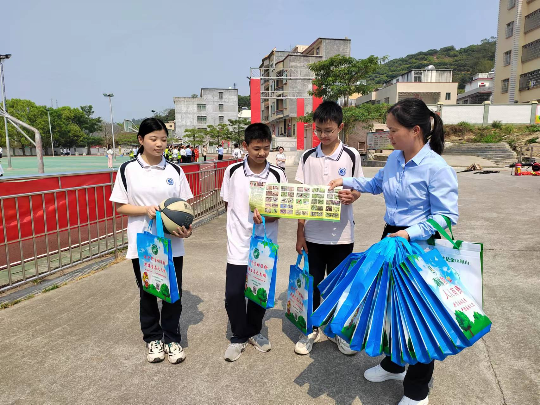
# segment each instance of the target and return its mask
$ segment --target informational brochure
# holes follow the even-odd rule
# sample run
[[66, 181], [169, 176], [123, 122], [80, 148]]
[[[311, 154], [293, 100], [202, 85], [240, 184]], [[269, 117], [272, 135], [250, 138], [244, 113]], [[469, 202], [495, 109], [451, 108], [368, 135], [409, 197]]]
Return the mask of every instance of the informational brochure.
[[250, 193], [250, 207], [253, 211], [256, 207], [260, 214], [266, 216], [285, 218], [333, 221], [335, 222], [340, 221], [341, 209], [341, 203], [338, 198], [338, 193], [343, 187], [338, 187], [331, 191], [328, 186], [313, 186], [301, 184], [293, 184], [267, 183], [263, 185], [252, 185]]

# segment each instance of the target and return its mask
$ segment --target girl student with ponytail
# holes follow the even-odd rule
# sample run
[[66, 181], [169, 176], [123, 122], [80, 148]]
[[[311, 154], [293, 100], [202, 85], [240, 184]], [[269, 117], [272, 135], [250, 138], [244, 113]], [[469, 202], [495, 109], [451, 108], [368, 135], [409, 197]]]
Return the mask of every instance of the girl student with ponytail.
[[[163, 361], [166, 354], [170, 363], [174, 364], [182, 362], [185, 358], [185, 353], [180, 344], [181, 337], [179, 323], [182, 307], [181, 299], [171, 304], [163, 301], [161, 313], [158, 307], [157, 297], [148, 293], [143, 290], [137, 248], [137, 234], [148, 228], [150, 220], [155, 218], [158, 205], [167, 198], [178, 197], [190, 202], [193, 197], [186, 176], [180, 166], [169, 162], [162, 156], [167, 145], [167, 129], [162, 120], [154, 118], [146, 118], [140, 125], [138, 135], [140, 146], [134, 159], [124, 163], [120, 166], [109, 201], [115, 202], [117, 211], [129, 217], [127, 230], [128, 242], [127, 259], [131, 259], [140, 296], [140, 324], [147, 350], [147, 361], [153, 363]], [[188, 228], [180, 227], [171, 236], [171, 247], [178, 288], [181, 292], [184, 248], [183, 239], [192, 236], [192, 226]], [[157, 232], [154, 225], [153, 233]]]
[[[411, 98], [402, 100], [389, 108], [386, 123], [390, 131], [389, 138], [395, 150], [390, 155], [384, 168], [379, 171], [374, 178], [340, 178], [330, 182], [330, 189], [338, 186], [372, 194], [383, 193], [386, 206], [385, 223], [382, 238], [399, 236], [411, 241], [426, 240], [430, 237], [440, 238], [439, 233], [426, 221], [431, 218], [444, 228], [448, 227], [443, 216], [448, 217], [452, 224], [456, 224], [458, 217], [458, 186], [456, 173], [441, 156], [444, 148], [443, 122], [440, 117], [429, 109], [423, 101]], [[385, 357], [380, 364], [365, 371], [364, 375], [367, 380], [373, 382], [381, 382], [392, 379], [403, 381], [404, 395], [398, 405], [428, 405], [429, 382], [434, 372], [434, 363], [409, 365], [408, 370], [392, 362], [389, 357]]]

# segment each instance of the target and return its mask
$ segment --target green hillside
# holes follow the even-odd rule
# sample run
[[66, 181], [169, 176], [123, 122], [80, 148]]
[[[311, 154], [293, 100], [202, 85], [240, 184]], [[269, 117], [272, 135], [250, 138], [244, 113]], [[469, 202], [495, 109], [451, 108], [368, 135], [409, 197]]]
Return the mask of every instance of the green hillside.
[[496, 40], [495, 36], [490, 38], [482, 40], [480, 44], [457, 49], [453, 46], [449, 46], [438, 49], [434, 49], [409, 55], [405, 57], [391, 60], [380, 66], [376, 73], [368, 77], [367, 83], [371, 85], [379, 85], [411, 70], [424, 68], [429, 65], [433, 65], [438, 69], [453, 69], [453, 81], [459, 83], [458, 89], [464, 89], [466, 83], [470, 81], [475, 73], [488, 73], [494, 65]]

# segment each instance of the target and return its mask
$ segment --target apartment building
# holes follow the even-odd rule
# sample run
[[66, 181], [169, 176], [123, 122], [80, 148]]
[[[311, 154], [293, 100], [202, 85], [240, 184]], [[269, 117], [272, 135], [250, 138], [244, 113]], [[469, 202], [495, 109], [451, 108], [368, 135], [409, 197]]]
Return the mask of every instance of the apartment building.
[[540, 100], [540, 0], [499, 0], [499, 7], [495, 69], [495, 74], [493, 98], [493, 103], [524, 103]]
[[397, 77], [386, 83], [380, 88], [372, 92], [356, 98], [356, 106], [368, 102], [376, 104], [384, 103], [393, 104], [405, 98], [417, 98], [422, 100], [427, 104], [456, 104], [458, 83], [452, 81], [452, 69], [436, 69], [432, 64], [423, 69], [412, 70]]
[[182, 139], [186, 129], [191, 128], [207, 128], [208, 124], [216, 126], [221, 123], [228, 124], [228, 119], [238, 119], [238, 89], [208, 88], [202, 88], [199, 97], [174, 97], [175, 111], [175, 124], [176, 138]]

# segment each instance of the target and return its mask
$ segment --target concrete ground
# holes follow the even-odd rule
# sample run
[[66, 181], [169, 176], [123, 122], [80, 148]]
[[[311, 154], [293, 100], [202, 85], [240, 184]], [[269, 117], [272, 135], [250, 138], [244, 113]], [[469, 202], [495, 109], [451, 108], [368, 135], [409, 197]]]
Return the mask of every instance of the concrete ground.
[[[147, 363], [138, 320], [138, 294], [130, 261], [124, 261], [95, 274], [0, 311], [0, 404], [67, 403], [96, 404], [106, 403], [139, 404], [159, 403], [182, 404], [396, 404], [402, 396], [402, 385], [395, 381], [375, 384], [367, 382], [361, 374], [380, 360], [362, 353], [350, 358], [342, 355], [333, 343], [323, 338], [308, 356], [294, 355], [293, 348], [299, 333], [284, 316], [288, 269], [297, 259], [294, 249], [296, 226], [293, 220], [281, 220], [276, 307], [267, 311], [263, 333], [269, 335], [273, 348], [269, 353], [261, 353], [250, 346], [236, 363], [227, 363], [222, 359], [230, 335], [224, 304], [226, 249], [226, 217], [222, 216], [203, 226], [187, 241], [183, 277], [183, 309], [181, 327], [187, 360], [179, 365]], [[531, 177], [514, 177], [506, 170], [498, 174], [458, 173], [460, 221], [453, 234], [463, 240], [484, 242], [485, 252], [484, 262], [485, 310], [493, 322], [492, 331], [471, 348], [436, 364], [432, 391], [429, 396], [431, 404], [540, 404], [540, 312], [540, 290], [538, 238], [540, 179]], [[354, 204], [356, 224], [356, 251], [362, 251], [379, 240], [383, 226], [384, 202], [381, 196], [364, 195]], [[375, 174], [378, 168], [365, 168], [366, 177]], [[287, 172], [293, 179], [294, 167]]]

